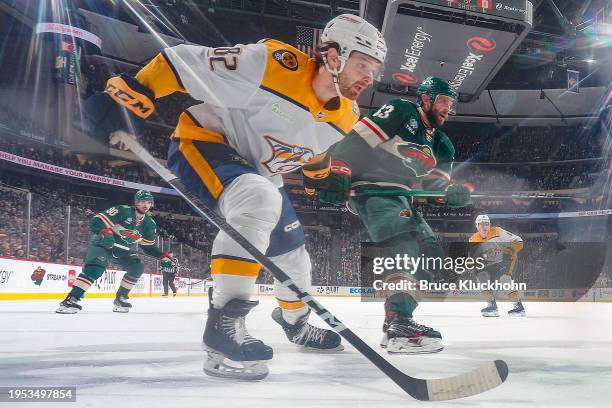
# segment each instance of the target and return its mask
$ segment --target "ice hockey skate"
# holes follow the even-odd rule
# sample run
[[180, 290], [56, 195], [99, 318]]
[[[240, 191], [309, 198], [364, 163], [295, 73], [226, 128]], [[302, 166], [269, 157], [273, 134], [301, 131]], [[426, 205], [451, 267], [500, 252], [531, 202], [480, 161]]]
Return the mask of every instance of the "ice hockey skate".
[[519, 299], [519, 301], [513, 303], [514, 308], [508, 311], [508, 316], [513, 317], [522, 317], [526, 316], [525, 310], [523, 306], [521, 301]]
[[500, 315], [499, 314], [496, 302], [494, 298], [492, 298], [492, 299], [488, 301], [488, 306], [480, 310], [483, 317], [497, 317]]
[[441, 334], [437, 331], [429, 327], [415, 323], [412, 317], [395, 314], [384, 323], [383, 329], [385, 332], [380, 344], [382, 348], [386, 349], [389, 354], [418, 354], [435, 353], [441, 351], [444, 347], [441, 341]]
[[300, 349], [305, 351], [322, 352], [337, 352], [345, 349], [341, 343], [341, 337], [335, 332], [329, 329], [325, 329], [314, 327], [307, 322], [310, 314], [310, 310], [303, 316], [299, 318], [295, 324], [291, 324], [285, 321], [282, 316], [282, 309], [278, 307], [273, 310], [272, 315], [273, 320], [279, 324], [283, 329], [288, 339]]
[[59, 307], [56, 311], [56, 313], [63, 314], [75, 314], [79, 312], [82, 308], [78, 303], [79, 299], [73, 296], [69, 295], [60, 303]]
[[130, 309], [133, 305], [127, 301], [128, 297], [126, 295], [120, 294], [122, 295], [117, 295], [113, 303], [113, 312], [124, 313], [128, 313]]
[[268, 376], [268, 369], [265, 361], [271, 359], [273, 355], [273, 349], [251, 336], [246, 329], [245, 318], [249, 311], [259, 303], [258, 301], [249, 301], [237, 299], [232, 299], [221, 309], [215, 309], [211, 304], [203, 337], [204, 348], [209, 352], [203, 368], [205, 373], [211, 376], [249, 380], [260, 380]]

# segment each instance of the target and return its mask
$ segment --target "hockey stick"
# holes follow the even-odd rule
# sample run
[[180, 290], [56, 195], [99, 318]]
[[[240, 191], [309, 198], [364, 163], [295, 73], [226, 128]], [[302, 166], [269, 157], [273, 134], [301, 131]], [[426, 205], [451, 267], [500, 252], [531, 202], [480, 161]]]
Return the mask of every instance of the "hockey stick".
[[[131, 251], [131, 248], [117, 243], [113, 243], [113, 248], [121, 249], [122, 250], [127, 251]], [[161, 260], [153, 256], [140, 252], [135, 252], [135, 254], [153, 260], [159, 261]], [[191, 271], [193, 269], [179, 265], [177, 260], [177, 264], [172, 266], [179, 269], [183, 269], [187, 271]]]
[[[399, 184], [389, 183], [371, 183], [363, 184], [355, 183], [350, 187], [354, 187], [349, 193], [349, 197], [368, 196], [389, 196], [424, 197], [445, 198], [445, 191], [413, 190], [405, 186]], [[562, 199], [585, 198], [580, 195], [563, 195], [547, 192], [521, 192], [506, 194], [501, 194], [493, 192], [478, 192], [470, 194], [472, 198], [493, 199]], [[366, 185], [374, 188], [361, 188]]]
[[192, 282], [187, 284], [189, 286], [191, 286], [199, 284], [206, 281], [211, 276], [210, 271], [210, 266], [205, 269], [202, 274], [203, 278], [200, 280], [196, 282]]
[[332, 328], [406, 392], [411, 396], [419, 400], [447, 400], [465, 397], [477, 394], [496, 387], [506, 380], [508, 373], [507, 364], [501, 360], [490, 362], [470, 372], [446, 378], [428, 380], [411, 377], [403, 373], [376, 352], [325, 308], [307, 292], [298, 287], [292, 279], [237, 231], [186, 187], [182, 182], [160, 163], [129, 134], [122, 132], [115, 132], [113, 136], [121, 141], [138, 157], [179, 193], [191, 206], [193, 210], [216, 226], [240, 245], [276, 278], [284, 285], [292, 291]]

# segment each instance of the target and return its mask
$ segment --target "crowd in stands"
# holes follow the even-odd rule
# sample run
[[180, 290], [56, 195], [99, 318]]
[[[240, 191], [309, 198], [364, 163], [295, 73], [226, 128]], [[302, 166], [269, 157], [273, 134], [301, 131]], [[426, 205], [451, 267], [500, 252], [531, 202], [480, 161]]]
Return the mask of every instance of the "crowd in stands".
[[[119, 202], [101, 201], [99, 197], [85, 194], [77, 189], [70, 191], [63, 185], [18, 175], [8, 179], [3, 175], [0, 190], [3, 198], [0, 202], [0, 256], [74, 263], [81, 263], [84, 256], [89, 235], [88, 222], [95, 212]], [[313, 211], [299, 215], [305, 228], [307, 249], [311, 256], [313, 285], [354, 286], [359, 285], [360, 253], [360, 243], [368, 241], [367, 234], [357, 217], [341, 212], [318, 215]], [[180, 272], [186, 276], [200, 277], [208, 266], [212, 242], [216, 234], [216, 229], [206, 222], [195, 217], [168, 213], [161, 211], [153, 216], [158, 226], [159, 244], [181, 258], [181, 264], [189, 269]], [[547, 253], [556, 237], [577, 235], [570, 231], [592, 230], [592, 221], [601, 224], [598, 219], [591, 219], [588, 227], [581, 227], [582, 218], [569, 221], [557, 221], [533, 220], [501, 221], [497, 224], [511, 231], [525, 235], [531, 249], [523, 252], [524, 256], [519, 268], [525, 280], [535, 285], [547, 282], [546, 265]], [[430, 220], [431, 227], [442, 236], [443, 242], [463, 241], [475, 230], [472, 221], [474, 214], [460, 208], [461, 213], [442, 213], [442, 218]], [[13, 188], [33, 190], [29, 232], [27, 222], [27, 192]], [[258, 282], [272, 283], [271, 275], [263, 273]], [[444, 216], [468, 217], [462, 222], [452, 221]], [[148, 263], [149, 268], [156, 268], [155, 264]], [[588, 238], [580, 236], [579, 242]], [[27, 247], [29, 238], [29, 256]]]
[[[581, 160], [602, 155], [601, 144], [594, 133], [579, 127], [503, 127], [488, 125], [450, 123], [447, 132], [455, 144], [458, 162], [455, 166], [453, 176], [458, 182], [469, 182], [479, 191], [529, 191], [590, 187], [598, 184], [605, 175], [605, 160]], [[25, 193], [0, 186], [3, 198], [0, 202], [0, 256], [81, 263], [87, 246], [71, 244], [87, 242], [88, 225], [93, 209], [97, 211], [117, 203], [90, 193], [86, 187], [66, 187], [68, 181], [59, 182], [56, 178], [31, 176], [9, 177], [15, 171], [5, 171], [2, 176], [2, 183], [34, 192], [32, 202], [28, 235]], [[367, 235], [356, 217], [351, 216], [344, 208], [322, 205], [316, 196], [307, 196], [299, 186], [288, 188], [294, 204], [306, 229], [307, 248], [311, 254], [313, 265], [313, 283], [321, 285], [351, 285], [359, 283], [355, 271], [359, 269], [359, 250], [361, 242], [367, 241]], [[0, 150], [45, 163], [118, 179], [154, 185], [163, 183], [140, 164], [117, 166], [118, 159], [75, 153], [67, 149], [13, 137], [1, 136]], [[201, 270], [209, 261], [210, 250], [216, 231], [212, 226], [193, 217], [193, 211], [180, 200], [159, 198], [155, 208], [161, 243], [175, 252], [184, 254], [192, 270]], [[595, 196], [580, 200], [495, 200], [477, 201], [474, 207], [459, 209], [416, 205], [426, 218], [431, 219], [432, 228], [438, 233], [466, 233], [472, 229], [471, 223], [456, 223], [453, 219], [472, 219], [475, 212], [548, 212], [603, 208]], [[187, 101], [163, 103], [156, 124], [146, 127], [140, 139], [155, 156], [165, 158], [172, 129], [172, 117], [176, 118]], [[518, 233], [556, 234], [555, 223], [537, 222], [514, 225]], [[1, 124], [14, 124], [17, 119], [8, 114], [9, 110], [0, 109], [0, 132], [7, 129]], [[15, 165], [0, 161], [0, 169], [29, 171]], [[271, 283], [271, 276], [263, 274], [259, 281]], [[560, 163], [556, 160], [579, 160], [575, 162]], [[124, 194], [124, 202], [129, 203], [129, 195]], [[499, 164], [480, 164], [490, 162]]]
[[454, 144], [457, 161], [488, 162], [497, 163], [539, 162], [586, 159], [601, 157], [602, 153], [602, 141], [599, 133], [593, 127], [583, 126], [544, 126], [532, 127], [515, 125], [511, 127], [488, 124], [449, 122], [444, 129]]

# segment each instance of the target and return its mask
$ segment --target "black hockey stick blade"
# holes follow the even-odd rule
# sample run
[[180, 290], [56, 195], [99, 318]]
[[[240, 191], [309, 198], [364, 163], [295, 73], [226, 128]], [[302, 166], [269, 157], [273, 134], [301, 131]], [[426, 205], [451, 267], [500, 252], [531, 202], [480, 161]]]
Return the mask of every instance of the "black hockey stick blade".
[[[491, 361], [469, 372], [450, 377], [428, 380], [415, 378], [405, 374], [380, 355], [328, 311], [316, 300], [304, 292], [299, 297], [318, 315], [362, 354], [408, 394], [416, 399], [424, 401], [440, 401], [461, 398], [476, 395], [499, 386], [506, 380], [509, 371], [506, 363], [501, 360]], [[287, 286], [293, 289], [294, 284], [290, 282]]]
[[160, 163], [143, 147], [131, 136], [125, 133], [119, 133], [119, 139], [128, 146], [130, 150], [174, 188], [190, 205], [196, 213], [208, 220], [229, 236], [240, 245], [277, 279], [285, 286], [295, 293], [298, 298], [304, 302], [331, 327], [385, 374], [415, 399], [426, 401], [431, 400], [439, 401], [460, 398], [478, 394], [493, 388], [503, 383], [508, 376], [508, 368], [505, 362], [498, 360], [494, 362], [490, 362], [481, 367], [470, 372], [447, 378], [428, 380], [413, 378], [403, 373], [376, 352], [332, 314], [307, 292], [298, 287], [286, 273], [255, 247], [243, 236], [185, 186], [182, 182]]

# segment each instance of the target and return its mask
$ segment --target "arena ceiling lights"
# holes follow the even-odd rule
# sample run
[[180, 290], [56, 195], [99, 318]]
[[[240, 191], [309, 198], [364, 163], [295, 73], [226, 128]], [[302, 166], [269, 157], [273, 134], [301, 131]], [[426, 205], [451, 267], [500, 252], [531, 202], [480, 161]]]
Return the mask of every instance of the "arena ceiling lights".
[[382, 29], [389, 51], [381, 80], [368, 101], [363, 101], [365, 106], [375, 99], [376, 93], [414, 95], [417, 86], [425, 77], [433, 75], [446, 79], [459, 93], [461, 103], [475, 100], [531, 29], [533, 12], [532, 4], [526, 0], [392, 0], [387, 2]]

